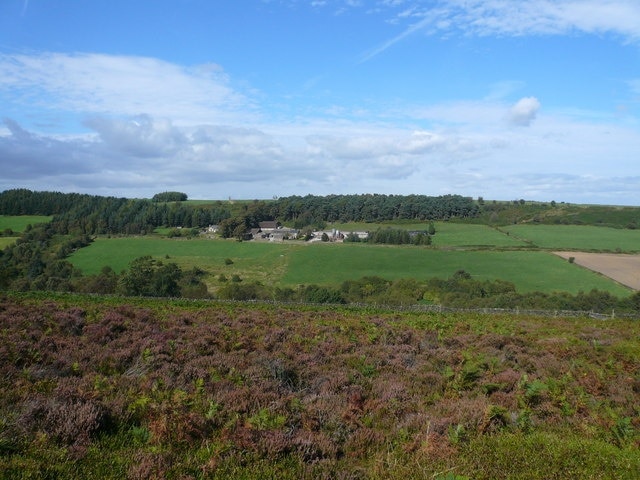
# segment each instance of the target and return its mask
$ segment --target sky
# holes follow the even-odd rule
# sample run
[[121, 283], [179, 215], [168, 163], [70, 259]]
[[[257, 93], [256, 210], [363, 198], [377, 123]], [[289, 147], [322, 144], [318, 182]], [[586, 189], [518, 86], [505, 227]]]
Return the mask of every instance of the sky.
[[267, 199], [281, 196], [376, 193], [437, 195], [454, 194], [498, 200], [528, 200], [640, 206], [640, 0], [0, 0], [0, 191], [15, 188], [146, 198], [163, 191], [181, 191], [193, 199]]

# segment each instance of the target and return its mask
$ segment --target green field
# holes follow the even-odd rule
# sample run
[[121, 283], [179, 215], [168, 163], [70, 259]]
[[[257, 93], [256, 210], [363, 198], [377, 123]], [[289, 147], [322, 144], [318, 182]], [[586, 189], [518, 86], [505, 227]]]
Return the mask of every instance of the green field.
[[635, 252], [640, 251], [640, 230], [620, 229], [604, 227], [569, 225], [511, 225], [502, 229], [522, 240], [529, 242], [534, 246], [552, 249], [570, 249], [587, 251], [592, 250]]
[[470, 247], [519, 247], [526, 246], [525, 242], [505, 234], [491, 227], [485, 225], [469, 224], [461, 224], [446, 222], [438, 222], [435, 224], [436, 230], [436, 234], [433, 238], [433, 245], [437, 247], [449, 246]]
[[315, 283], [322, 284], [338, 284], [347, 279], [356, 279], [369, 275], [376, 275], [387, 279], [414, 278], [419, 280], [433, 277], [448, 278], [458, 270], [465, 270], [478, 279], [500, 279], [514, 282], [519, 292], [538, 291], [548, 292], [563, 291], [574, 293], [595, 288], [609, 291], [616, 295], [625, 296], [629, 294], [629, 290], [602, 276], [567, 262], [547, 252], [525, 251], [450, 251], [416, 247], [382, 246], [361, 244], [325, 245], [321, 244], [292, 252], [282, 283], [288, 285]]
[[[575, 293], [595, 288], [608, 291], [619, 296], [626, 296], [631, 292], [610, 280], [546, 252], [532, 251], [490, 251], [486, 250], [452, 251], [410, 246], [385, 246], [361, 244], [307, 244], [295, 242], [280, 244], [197, 239], [189, 240], [172, 240], [155, 237], [125, 237], [108, 239], [99, 237], [93, 244], [74, 253], [69, 260], [86, 274], [97, 274], [103, 266], [108, 265], [118, 272], [126, 268], [133, 259], [145, 255], [150, 255], [159, 260], [176, 263], [184, 268], [199, 267], [210, 273], [207, 283], [209, 287], [216, 285], [215, 276], [222, 273], [228, 276], [236, 274], [247, 280], [257, 280], [270, 285], [295, 286], [301, 284], [338, 285], [345, 280], [375, 275], [388, 279], [411, 278], [421, 280], [433, 277], [448, 278], [457, 270], [464, 269], [477, 279], [503, 279], [514, 283], [520, 292], [537, 291], [549, 292], [564, 291]], [[224, 265], [227, 257], [234, 262], [230, 265]]]
[[[116, 272], [126, 269], [131, 261], [140, 256], [149, 255], [164, 262], [173, 262], [186, 269], [197, 267], [204, 269], [212, 275], [224, 274], [228, 276], [237, 274], [244, 278], [266, 282], [282, 276], [286, 267], [287, 252], [299, 248], [305, 248], [306, 245], [277, 244], [267, 243], [239, 242], [231, 240], [181, 239], [169, 239], [149, 236], [141, 237], [99, 238], [89, 246], [79, 250], [72, 255], [70, 261], [85, 274], [96, 274], [105, 266], [109, 266]], [[224, 264], [227, 257], [235, 263], [229, 265]]]
[[6, 229], [10, 229], [18, 233], [23, 232], [28, 225], [34, 225], [40, 223], [46, 223], [50, 221], [52, 217], [50, 216], [42, 216], [32, 215], [16, 216], [0, 215], [0, 232]]
[[18, 237], [0, 237], [0, 250], [12, 244], [16, 241]]
[[[433, 245], [437, 247], [487, 247], [491, 248], [516, 247], [525, 247], [527, 243], [486, 225], [474, 224], [465, 224], [446, 222], [433, 222], [437, 232], [433, 237]], [[429, 225], [428, 221], [419, 223], [378, 224], [368, 223], [341, 223], [331, 224], [330, 227], [346, 232], [355, 231], [374, 231], [380, 228], [388, 227], [419, 231], [426, 231]]]

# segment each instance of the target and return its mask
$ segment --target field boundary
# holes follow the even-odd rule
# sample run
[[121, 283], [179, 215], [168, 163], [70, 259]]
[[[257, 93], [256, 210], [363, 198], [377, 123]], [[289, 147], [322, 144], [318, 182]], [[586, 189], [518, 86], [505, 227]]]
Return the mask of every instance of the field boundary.
[[409, 313], [455, 313], [492, 315], [529, 316], [549, 318], [588, 318], [605, 321], [610, 320], [640, 320], [640, 313], [616, 313], [614, 309], [609, 313], [579, 310], [556, 310], [511, 308], [471, 308], [449, 307], [441, 305], [402, 305], [351, 303], [344, 304], [338, 303], [288, 302], [270, 300], [242, 300], [207, 298], [128, 296], [70, 292], [33, 292], [5, 291], [0, 293], [0, 299], [5, 295], [9, 297], [28, 298], [39, 298], [46, 293], [47, 300], [52, 300], [75, 297], [91, 299], [112, 299], [122, 303], [133, 302], [172, 302], [179, 306], [203, 304], [202, 305], [222, 304], [251, 307], [260, 305], [290, 309], [297, 308], [322, 309], [327, 310], [337, 309], [346, 310], [365, 310], [370, 312]]
[[[640, 319], [640, 314], [622, 313], [617, 315], [614, 310], [609, 314], [587, 311], [561, 310], [526, 309], [486, 308], [469, 308], [449, 307], [441, 305], [412, 305], [402, 306], [371, 304], [333, 304], [336, 306], [347, 308], [351, 307], [366, 308], [375, 308], [383, 310], [406, 312], [447, 313], [478, 313], [492, 315], [519, 315], [536, 316], [552, 318], [565, 317], [571, 317], [575, 318], [586, 317], [603, 320], [616, 319], [616, 318], [627, 319]], [[255, 301], [258, 303], [270, 303], [284, 305], [299, 305], [294, 303], [289, 304], [282, 302]], [[314, 304], [304, 303], [303, 305], [317, 307], [325, 306], [328, 304]]]
[[625, 286], [640, 291], [640, 255], [634, 254], [610, 253], [596, 253], [576, 251], [554, 251], [553, 253], [558, 256], [567, 260], [573, 259], [575, 264], [605, 276]]
[[268, 305], [276, 307], [297, 307], [330, 309], [330, 308], [371, 310], [392, 312], [425, 313], [477, 313], [489, 315], [500, 315], [535, 316], [551, 318], [569, 317], [574, 318], [585, 317], [602, 320], [623, 319], [640, 320], [640, 313], [616, 313], [614, 309], [609, 313], [601, 313], [592, 311], [564, 310], [489, 308], [471, 308], [449, 307], [441, 305], [395, 305], [383, 304], [349, 303], [345, 304], [333, 303], [289, 302], [270, 300], [247, 300], [191, 298], [175, 297], [126, 297], [115, 295], [93, 294], [75, 294], [84, 297], [101, 298], [99, 297], [115, 298], [125, 301], [129, 299], [149, 301], [170, 301], [180, 303], [195, 303], [244, 305], [248, 306], [257, 305]]

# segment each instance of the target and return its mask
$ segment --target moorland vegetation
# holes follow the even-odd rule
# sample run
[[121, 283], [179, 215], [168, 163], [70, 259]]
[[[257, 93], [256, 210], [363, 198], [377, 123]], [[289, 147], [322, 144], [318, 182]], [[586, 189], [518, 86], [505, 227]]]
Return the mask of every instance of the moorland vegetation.
[[213, 302], [77, 296], [66, 294], [11, 293], [0, 296], [0, 477], [7, 479], [279, 478], [462, 479], [635, 479], [640, 468], [640, 374], [638, 370], [640, 323], [634, 320], [597, 320], [586, 318], [399, 312], [376, 308], [247, 305]]

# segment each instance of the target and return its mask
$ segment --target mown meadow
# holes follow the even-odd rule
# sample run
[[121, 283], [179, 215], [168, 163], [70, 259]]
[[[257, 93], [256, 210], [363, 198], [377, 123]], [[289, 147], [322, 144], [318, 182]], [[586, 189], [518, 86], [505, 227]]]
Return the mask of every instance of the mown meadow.
[[[433, 238], [433, 247], [496, 248], [506, 248], [529, 247], [528, 243], [513, 237], [498, 229], [487, 225], [465, 223], [443, 222], [432, 222], [437, 233]], [[339, 223], [331, 224], [330, 227], [342, 231], [374, 231], [379, 228], [389, 227], [406, 229], [412, 231], [426, 231], [430, 223], [423, 222], [419, 223], [403, 221], [405, 222], [388, 222], [380, 224], [364, 223]]]
[[132, 299], [31, 293], [2, 295], [0, 308], [0, 478], [112, 479], [347, 478], [388, 479], [636, 479], [640, 468], [640, 371], [640, 322], [633, 320], [467, 314], [422, 313], [348, 307], [293, 307], [253, 304]]

